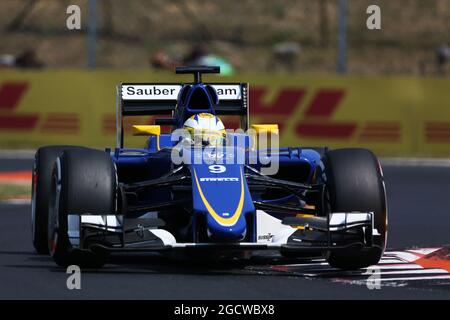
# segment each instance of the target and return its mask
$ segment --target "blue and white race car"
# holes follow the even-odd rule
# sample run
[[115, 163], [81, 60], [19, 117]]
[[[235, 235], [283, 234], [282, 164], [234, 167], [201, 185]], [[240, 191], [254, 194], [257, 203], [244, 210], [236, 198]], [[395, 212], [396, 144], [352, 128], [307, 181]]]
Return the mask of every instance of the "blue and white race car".
[[[177, 73], [193, 73], [194, 83], [182, 84], [122, 83], [117, 88], [117, 147], [103, 151], [79, 146], [43, 146], [36, 153], [33, 177], [32, 212], [33, 243], [38, 253], [50, 254], [58, 265], [65, 266], [73, 264], [90, 267], [100, 267], [106, 262], [109, 254], [116, 252], [156, 252], [187, 255], [246, 257], [259, 250], [273, 250], [286, 256], [312, 257], [325, 256], [331, 266], [347, 269], [363, 268], [378, 263], [386, 246], [387, 224], [387, 210], [385, 188], [381, 166], [375, 155], [367, 149], [338, 149], [294, 147], [278, 148], [275, 139], [264, 141], [264, 137], [278, 135], [278, 126], [271, 124], [249, 124], [248, 83], [202, 83], [202, 73], [219, 73], [219, 67], [177, 67]], [[165, 115], [165, 118], [157, 118], [154, 125], [133, 125], [135, 134], [149, 136], [143, 149], [124, 148], [123, 117], [134, 115]], [[229, 132], [219, 118], [223, 115], [239, 117], [241, 130]], [[170, 133], [161, 133], [161, 126], [171, 126]]]

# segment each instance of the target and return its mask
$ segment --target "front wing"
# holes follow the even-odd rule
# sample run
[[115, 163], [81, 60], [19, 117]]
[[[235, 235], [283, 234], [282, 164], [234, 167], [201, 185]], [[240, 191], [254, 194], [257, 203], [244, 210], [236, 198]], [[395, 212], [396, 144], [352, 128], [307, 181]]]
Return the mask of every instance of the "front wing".
[[373, 248], [374, 237], [380, 236], [373, 224], [373, 212], [367, 212], [331, 213], [328, 218], [308, 217], [278, 219], [261, 210], [257, 210], [257, 242], [209, 243], [183, 243], [177, 242], [174, 236], [168, 231], [157, 226], [163, 225], [158, 218], [148, 218], [128, 219], [120, 215], [108, 215], [72, 214], [68, 216], [68, 236], [73, 249], [88, 250], [102, 250], [112, 252], [156, 252], [180, 250], [214, 250], [218, 251], [229, 250], [235, 251], [258, 250], [274, 250], [304, 253], [310, 253], [324, 252], [352, 247]]

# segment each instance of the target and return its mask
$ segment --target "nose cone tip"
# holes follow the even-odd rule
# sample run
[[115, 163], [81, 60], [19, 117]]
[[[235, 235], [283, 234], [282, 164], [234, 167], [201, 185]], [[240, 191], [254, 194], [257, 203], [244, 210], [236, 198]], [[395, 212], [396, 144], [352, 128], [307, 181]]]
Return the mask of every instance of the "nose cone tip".
[[245, 225], [234, 225], [234, 226], [215, 228], [213, 226], [209, 226], [207, 230], [208, 232], [208, 236], [211, 240], [216, 241], [222, 242], [223, 241], [240, 241], [244, 239], [245, 238], [247, 229]]

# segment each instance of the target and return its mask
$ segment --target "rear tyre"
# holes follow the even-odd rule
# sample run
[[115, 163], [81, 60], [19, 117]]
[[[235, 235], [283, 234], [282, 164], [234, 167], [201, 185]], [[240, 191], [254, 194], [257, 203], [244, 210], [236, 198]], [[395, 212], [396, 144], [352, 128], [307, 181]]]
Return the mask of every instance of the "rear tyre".
[[33, 169], [32, 186], [32, 208], [31, 213], [32, 235], [32, 241], [36, 251], [41, 254], [48, 254], [48, 211], [49, 207], [48, 204], [51, 191], [52, 171], [53, 166], [56, 159], [64, 150], [78, 148], [82, 147], [70, 146], [57, 146], [47, 146], [39, 148], [36, 153]]
[[333, 251], [328, 253], [327, 260], [330, 265], [337, 268], [346, 269], [357, 269], [367, 267], [378, 263], [385, 249], [387, 238], [387, 208], [385, 188], [381, 167], [377, 158], [371, 151], [364, 149], [340, 149], [329, 151], [324, 155], [323, 160], [325, 168], [325, 176], [329, 199], [329, 204], [331, 212], [350, 212], [354, 211], [367, 212], [374, 212], [374, 226], [380, 235], [374, 237], [374, 246], [369, 250], [362, 248], [352, 248], [347, 250]]
[[103, 151], [86, 149], [67, 150], [56, 160], [53, 171], [52, 190], [50, 204], [48, 232], [50, 253], [57, 264], [64, 267], [74, 264], [81, 267], [96, 268], [100, 267], [106, 262], [108, 255], [105, 253], [83, 249], [73, 248], [68, 236], [69, 214], [82, 214], [86, 213], [97, 214], [116, 214], [116, 194], [117, 186], [115, 166], [109, 154]]

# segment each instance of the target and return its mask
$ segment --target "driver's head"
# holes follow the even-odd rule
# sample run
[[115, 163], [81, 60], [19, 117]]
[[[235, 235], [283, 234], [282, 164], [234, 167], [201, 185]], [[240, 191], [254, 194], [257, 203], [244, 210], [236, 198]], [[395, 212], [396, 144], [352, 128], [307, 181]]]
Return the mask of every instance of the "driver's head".
[[217, 117], [212, 114], [208, 113], [199, 113], [188, 118], [185, 122], [183, 128], [188, 131], [193, 142], [200, 143], [204, 146], [215, 146], [223, 144], [225, 140], [226, 134], [225, 128], [221, 120]]

